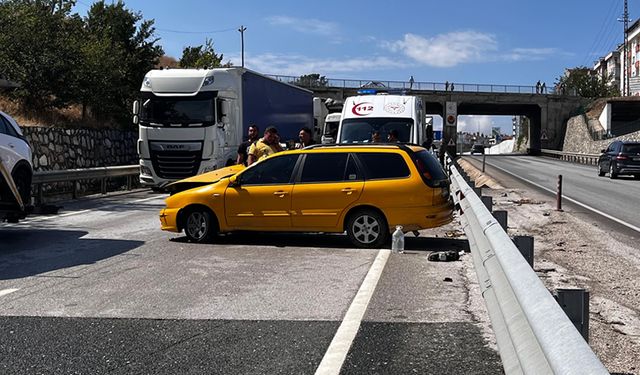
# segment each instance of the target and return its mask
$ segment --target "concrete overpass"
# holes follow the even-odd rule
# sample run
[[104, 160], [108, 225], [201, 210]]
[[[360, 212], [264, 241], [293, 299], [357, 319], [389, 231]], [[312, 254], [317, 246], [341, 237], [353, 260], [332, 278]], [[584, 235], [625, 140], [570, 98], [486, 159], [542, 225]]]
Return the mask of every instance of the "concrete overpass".
[[[453, 113], [460, 115], [492, 115], [525, 116], [530, 120], [529, 139], [531, 153], [536, 153], [541, 149], [561, 149], [563, 144], [567, 120], [578, 113], [589, 101], [579, 96], [560, 95], [548, 90], [540, 94], [535, 86], [528, 86], [455, 83], [455, 89], [451, 91], [451, 85], [447, 83], [421, 82], [345, 80], [326, 79], [321, 82], [304, 82], [295, 77], [273, 76], [273, 78], [305, 87], [313, 91], [317, 96], [342, 100], [349, 96], [355, 95], [362, 86], [377, 86], [391, 89], [406, 90], [407, 94], [421, 96], [426, 107], [426, 114], [443, 116], [443, 141], [448, 143], [452, 139], [455, 144], [457, 140], [457, 116], [451, 125], [447, 123], [447, 115]], [[450, 152], [455, 153], [455, 146]]]

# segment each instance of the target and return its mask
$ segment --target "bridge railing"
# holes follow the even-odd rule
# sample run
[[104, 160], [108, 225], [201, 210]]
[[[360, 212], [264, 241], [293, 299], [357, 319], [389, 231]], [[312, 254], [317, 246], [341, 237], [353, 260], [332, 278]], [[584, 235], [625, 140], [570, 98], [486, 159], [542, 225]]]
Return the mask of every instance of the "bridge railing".
[[[515, 85], [505, 85], [449, 82], [426, 82], [392, 81], [362, 80], [325, 78], [321, 81], [317, 80], [305, 80], [295, 76], [273, 75], [267, 75], [267, 76], [280, 81], [312, 89], [322, 87], [348, 89], [356, 89], [365, 87], [370, 88], [381, 88], [400, 89], [424, 91], [443, 91], [462, 92], [485, 93], [538, 94], [558, 94], [552, 87], [546, 88], [542, 91], [535, 86]], [[565, 93], [562, 95], [568, 95], [571, 93]]]
[[510, 374], [609, 374], [605, 368], [551, 294], [545, 287], [508, 235], [460, 173], [457, 165], [447, 156], [447, 168], [450, 172], [452, 197], [459, 211], [461, 224], [468, 239], [475, 269], [482, 294], [489, 314], [505, 373]]

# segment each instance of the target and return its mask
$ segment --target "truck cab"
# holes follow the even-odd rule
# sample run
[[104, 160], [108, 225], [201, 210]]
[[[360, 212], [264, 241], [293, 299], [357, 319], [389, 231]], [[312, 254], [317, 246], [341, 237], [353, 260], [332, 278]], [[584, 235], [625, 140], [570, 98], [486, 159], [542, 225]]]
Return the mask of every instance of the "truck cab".
[[336, 140], [340, 122], [341, 117], [341, 113], [331, 113], [326, 116], [324, 123], [324, 128], [322, 134], [321, 142], [324, 144], [329, 144], [336, 143]]

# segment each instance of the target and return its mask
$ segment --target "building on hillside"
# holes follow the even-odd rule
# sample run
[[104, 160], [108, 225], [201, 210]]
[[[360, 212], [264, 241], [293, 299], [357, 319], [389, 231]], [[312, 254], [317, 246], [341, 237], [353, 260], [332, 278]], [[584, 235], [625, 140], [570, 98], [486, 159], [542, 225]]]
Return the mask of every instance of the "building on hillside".
[[610, 52], [607, 56], [600, 58], [595, 65], [593, 69], [600, 78], [609, 86], [620, 87], [621, 83], [621, 73], [620, 54], [620, 50]]
[[[624, 48], [622, 48], [621, 58], [622, 64], [621, 75], [621, 92], [625, 97], [627, 93], [632, 96], [640, 96], [640, 19], [632, 24], [627, 30], [627, 55], [625, 56]], [[628, 84], [625, 84], [625, 79], [624, 74], [627, 74]]]

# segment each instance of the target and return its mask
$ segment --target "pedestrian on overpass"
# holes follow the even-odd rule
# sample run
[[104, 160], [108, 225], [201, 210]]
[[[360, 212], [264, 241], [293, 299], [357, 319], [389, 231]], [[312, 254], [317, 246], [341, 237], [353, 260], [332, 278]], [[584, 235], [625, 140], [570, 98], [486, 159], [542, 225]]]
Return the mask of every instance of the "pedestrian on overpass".
[[541, 82], [538, 80], [536, 84], [536, 94], [539, 94], [541, 90]]
[[546, 93], [546, 84], [544, 81], [541, 86], [541, 93], [544, 93], [542, 94]]
[[409, 89], [412, 89], [412, 87], [414, 83], [414, 78], [411, 74], [409, 81], [409, 87], [410, 85]]

